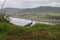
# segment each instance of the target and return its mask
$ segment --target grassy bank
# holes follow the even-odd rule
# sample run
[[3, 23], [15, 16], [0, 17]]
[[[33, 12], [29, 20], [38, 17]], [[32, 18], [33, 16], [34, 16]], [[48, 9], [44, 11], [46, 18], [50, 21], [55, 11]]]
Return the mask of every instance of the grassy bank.
[[56, 25], [50, 25], [40, 24], [36, 24], [30, 27], [23, 27], [14, 25], [10, 23], [5, 23], [7, 22], [3, 23], [5, 22], [1, 23], [0, 24], [0, 40], [60, 40], [60, 26]]

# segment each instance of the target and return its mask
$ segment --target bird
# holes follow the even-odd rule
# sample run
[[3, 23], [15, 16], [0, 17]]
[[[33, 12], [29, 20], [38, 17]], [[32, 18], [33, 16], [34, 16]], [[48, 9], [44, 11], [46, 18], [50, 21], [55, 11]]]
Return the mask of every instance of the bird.
[[24, 26], [31, 26], [33, 24], [33, 20], [30, 20], [32, 21]]

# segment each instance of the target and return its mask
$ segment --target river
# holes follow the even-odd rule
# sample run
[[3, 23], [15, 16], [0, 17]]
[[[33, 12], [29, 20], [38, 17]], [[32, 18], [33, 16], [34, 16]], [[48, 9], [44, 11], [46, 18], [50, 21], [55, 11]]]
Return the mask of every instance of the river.
[[[10, 22], [14, 24], [19, 26], [23, 26], [31, 22], [31, 20], [19, 18], [16, 18], [10, 17]], [[33, 25], [37, 23], [46, 24], [53, 25], [50, 23], [37, 21], [33, 21], [33, 22], [32, 26]]]

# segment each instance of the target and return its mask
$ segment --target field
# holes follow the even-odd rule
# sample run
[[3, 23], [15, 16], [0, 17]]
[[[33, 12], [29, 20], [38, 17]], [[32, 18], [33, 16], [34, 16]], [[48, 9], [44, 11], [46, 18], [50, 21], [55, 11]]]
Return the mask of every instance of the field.
[[34, 25], [29, 27], [30, 26], [23, 26], [25, 27], [19, 26], [17, 26], [10, 23], [4, 22], [6, 23], [3, 22], [1, 23], [0, 24], [0, 40], [60, 40], [60, 26], [58, 25], [50, 25], [40, 24], [38, 23]]
[[38, 13], [34, 14], [28, 13], [26, 14], [20, 14], [10, 15], [13, 17], [24, 18], [29, 19], [40, 20], [48, 20], [48, 18], [46, 17], [52, 16], [56, 16], [54, 17], [60, 16], [60, 13], [44, 13], [36, 14]]
[[60, 24], [60, 13], [46, 13], [34, 14], [28, 13], [30, 14], [26, 13], [28, 14], [21, 14], [17, 15], [19, 14], [11, 16], [14, 17], [26, 19], [30, 19], [31, 21], [31, 19], [36, 21], [47, 22], [56, 24]]

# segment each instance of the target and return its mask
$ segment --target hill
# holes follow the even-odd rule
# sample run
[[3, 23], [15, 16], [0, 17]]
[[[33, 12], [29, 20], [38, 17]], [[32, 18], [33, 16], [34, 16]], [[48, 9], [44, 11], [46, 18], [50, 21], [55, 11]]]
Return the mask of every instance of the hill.
[[30, 14], [28, 13], [32, 14], [36, 14], [45, 13], [60, 13], [60, 7], [56, 7], [44, 6], [40, 6], [42, 7], [33, 8], [29, 9], [31, 8], [24, 9], [16, 8], [4, 8], [3, 11], [4, 11], [8, 14]]
[[[24, 9], [16, 8], [4, 8], [2, 11], [6, 13], [7, 14], [12, 14], [10, 15], [14, 14], [17, 14], [18, 12], [23, 10]], [[0, 11], [1, 11], [2, 10], [0, 10]]]
[[30, 9], [26, 9], [22, 11], [19, 12], [21, 13], [25, 13], [23, 14], [28, 13], [35, 14], [46, 13], [60, 13], [60, 7], [52, 7], [46, 6], [43, 6], [39, 7]]

